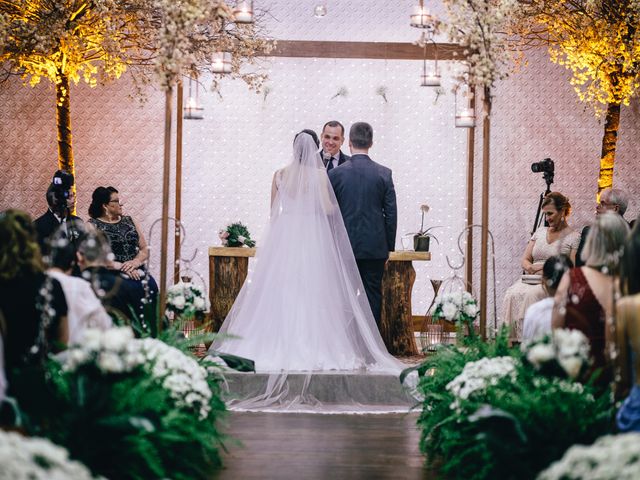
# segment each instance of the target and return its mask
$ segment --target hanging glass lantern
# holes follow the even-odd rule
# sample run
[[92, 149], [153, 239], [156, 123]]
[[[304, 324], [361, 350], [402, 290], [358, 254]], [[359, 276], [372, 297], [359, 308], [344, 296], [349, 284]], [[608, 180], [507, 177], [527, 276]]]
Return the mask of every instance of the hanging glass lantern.
[[427, 40], [424, 44], [424, 48], [423, 71], [421, 77], [421, 86], [433, 87], [437, 87], [441, 86], [441, 77], [438, 66], [438, 52], [437, 45], [431, 37], [429, 40], [434, 46], [434, 55], [435, 59], [433, 71], [427, 71], [426, 59], [427, 55], [426, 51], [427, 49]]
[[455, 93], [455, 127], [460, 128], [470, 128], [475, 127], [476, 118], [474, 109], [471, 102], [472, 100], [472, 93], [468, 84], [462, 83], [457, 86]]
[[436, 19], [430, 12], [428, 8], [424, 6], [423, 0], [419, 0], [419, 4], [413, 7], [412, 12], [410, 16], [410, 24], [412, 27], [433, 29], [435, 27]]
[[203, 119], [203, 108], [199, 106], [198, 95], [199, 86], [197, 81], [190, 77], [189, 80], [188, 97], [184, 109], [184, 114], [183, 118], [196, 120]]
[[234, 16], [234, 20], [236, 23], [249, 24], [254, 22], [253, 0], [240, 0], [237, 4], [233, 11]]
[[231, 73], [232, 69], [232, 58], [230, 52], [223, 52], [221, 51], [213, 53], [212, 59], [211, 70], [214, 73], [223, 74], [227, 73]]

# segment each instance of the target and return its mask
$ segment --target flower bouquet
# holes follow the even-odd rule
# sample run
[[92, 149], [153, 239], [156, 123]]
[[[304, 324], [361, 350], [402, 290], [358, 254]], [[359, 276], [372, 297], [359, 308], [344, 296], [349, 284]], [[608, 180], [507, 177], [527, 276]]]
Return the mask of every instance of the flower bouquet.
[[424, 230], [424, 216], [430, 209], [429, 205], [423, 204], [420, 208], [422, 213], [422, 217], [420, 230], [414, 235], [414, 251], [429, 251], [430, 242], [430, 238], [434, 238], [435, 242], [439, 244], [439, 242], [436, 236], [428, 232], [431, 230], [440, 227], [432, 227]]
[[443, 294], [438, 300], [435, 306], [435, 310], [432, 316], [433, 321], [444, 320], [456, 324], [460, 333], [462, 333], [466, 325], [470, 336], [474, 336], [473, 322], [475, 321], [480, 311], [476, 300], [468, 291], [461, 291]]
[[524, 361], [532, 366], [535, 370], [547, 375], [569, 378], [575, 380], [588, 368], [590, 362], [589, 353], [590, 347], [588, 339], [582, 332], [572, 329], [556, 329], [549, 335], [524, 343], [521, 347]]
[[242, 247], [246, 245], [248, 247], [254, 247], [257, 243], [250, 238], [250, 234], [246, 226], [240, 222], [236, 222], [228, 225], [219, 231], [219, 237], [221, 240], [223, 246], [236, 247]]

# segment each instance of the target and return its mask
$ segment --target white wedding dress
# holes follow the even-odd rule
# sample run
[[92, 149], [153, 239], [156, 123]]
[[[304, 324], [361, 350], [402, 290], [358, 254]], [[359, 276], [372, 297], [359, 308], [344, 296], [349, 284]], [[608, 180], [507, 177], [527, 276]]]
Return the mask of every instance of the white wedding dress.
[[[220, 330], [226, 336], [213, 342], [211, 350], [246, 357], [255, 361], [256, 372], [274, 373], [266, 390], [257, 398], [244, 400], [255, 406], [277, 403], [286, 387], [286, 375], [291, 373], [346, 372], [354, 371], [399, 374], [404, 365], [388, 353], [376, 325], [363, 287], [338, 205], [314, 142], [308, 134], [301, 134], [296, 137], [292, 162], [274, 175], [276, 191], [271, 210], [271, 220], [241, 291]], [[299, 392], [298, 402], [315, 402], [305, 397], [305, 392]]]

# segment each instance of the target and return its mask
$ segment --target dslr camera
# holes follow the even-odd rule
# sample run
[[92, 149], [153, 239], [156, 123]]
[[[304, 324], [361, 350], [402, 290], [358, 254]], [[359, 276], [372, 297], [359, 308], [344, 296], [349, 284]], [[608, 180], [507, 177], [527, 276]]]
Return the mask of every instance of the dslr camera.
[[543, 160], [538, 162], [532, 163], [531, 168], [532, 172], [537, 173], [541, 173], [541, 172], [554, 174], [554, 162], [550, 158], [546, 158]]
[[73, 175], [63, 170], [59, 170], [55, 172], [52, 180], [51, 187], [55, 201], [56, 209], [60, 212], [66, 212], [69, 207], [68, 205], [69, 191], [74, 186], [74, 179]]

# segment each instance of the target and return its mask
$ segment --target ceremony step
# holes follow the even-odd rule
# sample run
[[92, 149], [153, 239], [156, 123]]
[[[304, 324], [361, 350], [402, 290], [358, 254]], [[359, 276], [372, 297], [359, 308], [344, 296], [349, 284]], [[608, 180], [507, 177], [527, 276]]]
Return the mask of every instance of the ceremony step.
[[[370, 406], [370, 411], [407, 411], [417, 403], [400, 383], [397, 376], [388, 374], [357, 372], [336, 372], [315, 372], [310, 374], [303, 372], [286, 374], [288, 393], [282, 400], [286, 402], [292, 400], [303, 391], [308, 395], [318, 400], [326, 407], [337, 406], [336, 410], [345, 410], [345, 406], [352, 405]], [[283, 374], [226, 372], [227, 388], [226, 400], [254, 398], [266, 391], [267, 383], [272, 375], [278, 376]]]

